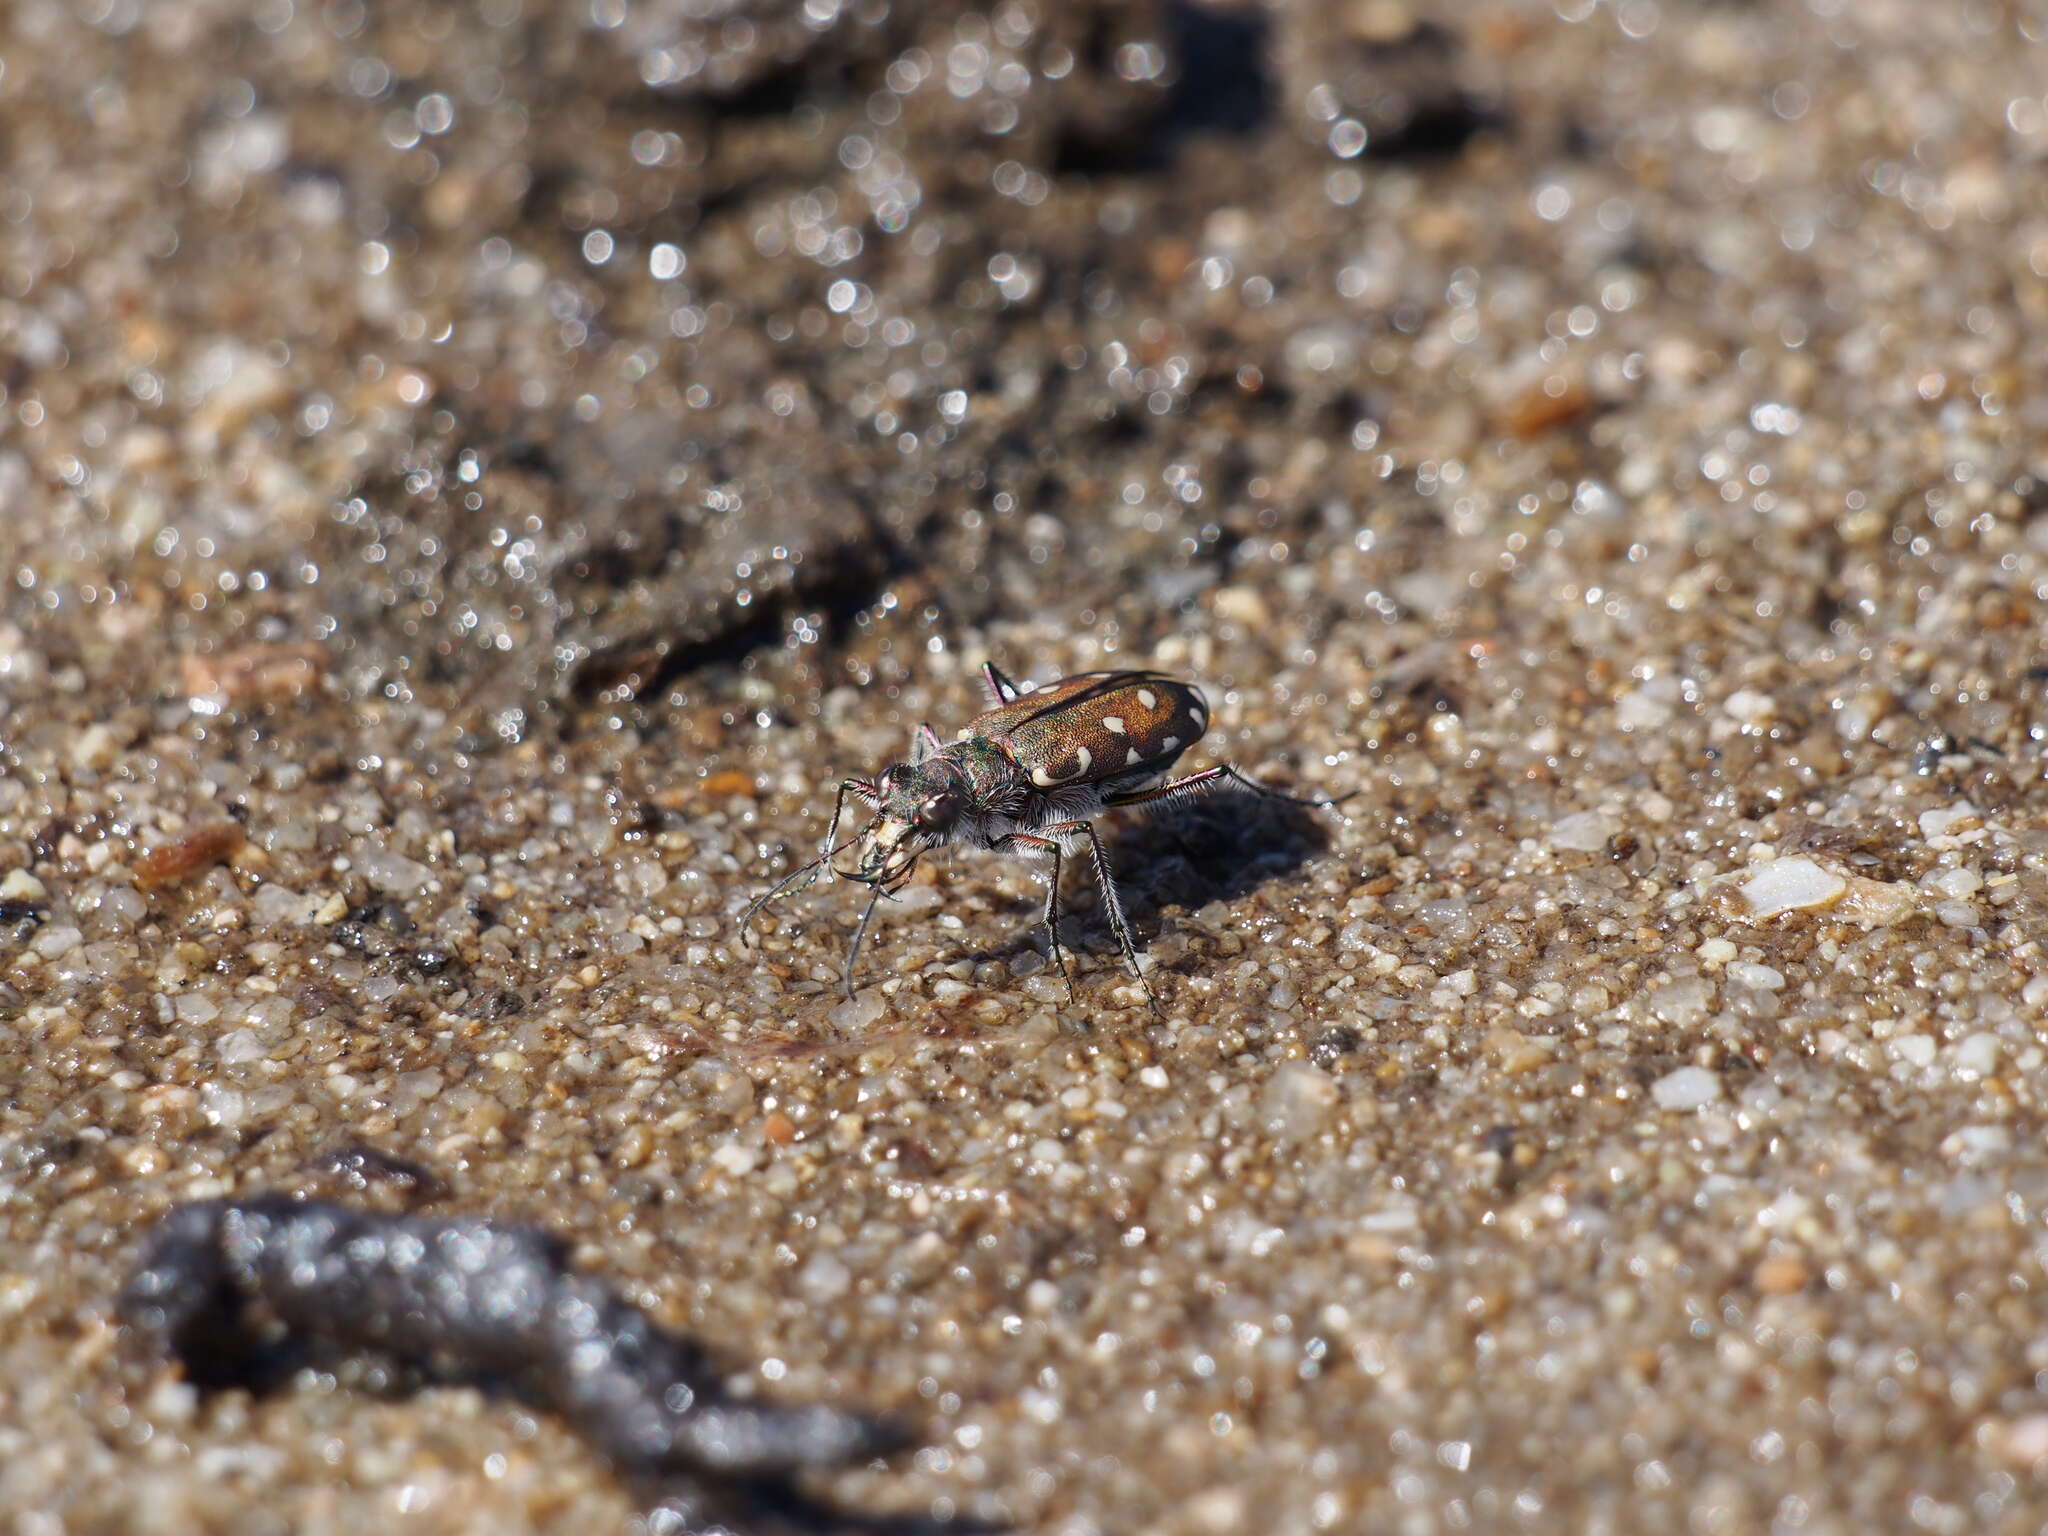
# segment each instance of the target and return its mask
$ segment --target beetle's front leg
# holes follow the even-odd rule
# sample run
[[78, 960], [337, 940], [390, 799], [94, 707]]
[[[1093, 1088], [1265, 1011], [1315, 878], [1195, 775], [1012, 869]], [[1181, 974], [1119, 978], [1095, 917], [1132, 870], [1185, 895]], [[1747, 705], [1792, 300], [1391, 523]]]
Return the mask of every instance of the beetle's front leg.
[[871, 807], [879, 802], [879, 793], [875, 785], [858, 777], [850, 777], [841, 781], [835, 800], [835, 808], [823, 840], [821, 859], [829, 859], [836, 850], [834, 846], [842, 819], [845, 801], [848, 794], [854, 794]]
[[753, 918], [771, 902], [784, 894], [804, 890], [842, 846], [837, 841], [837, 834], [842, 821], [846, 796], [853, 794], [871, 806], [879, 802], [879, 794], [875, 786], [866, 780], [850, 777], [841, 782], [835, 801], [835, 808], [824, 838], [820, 855], [792, 872], [751, 904], [739, 920], [742, 945], [749, 941], [749, 926]]

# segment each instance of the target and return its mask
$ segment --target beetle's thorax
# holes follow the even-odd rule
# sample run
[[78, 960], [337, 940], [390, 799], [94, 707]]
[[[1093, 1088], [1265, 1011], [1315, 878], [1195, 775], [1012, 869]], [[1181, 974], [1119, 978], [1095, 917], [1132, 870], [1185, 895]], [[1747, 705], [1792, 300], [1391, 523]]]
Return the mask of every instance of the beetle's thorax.
[[978, 739], [953, 744], [919, 761], [892, 765], [878, 777], [876, 814], [846, 854], [832, 866], [842, 877], [889, 891], [903, 884], [924, 851], [957, 842], [983, 847], [1029, 819], [1026, 807], [1032, 796], [1028, 778], [1002, 746]]

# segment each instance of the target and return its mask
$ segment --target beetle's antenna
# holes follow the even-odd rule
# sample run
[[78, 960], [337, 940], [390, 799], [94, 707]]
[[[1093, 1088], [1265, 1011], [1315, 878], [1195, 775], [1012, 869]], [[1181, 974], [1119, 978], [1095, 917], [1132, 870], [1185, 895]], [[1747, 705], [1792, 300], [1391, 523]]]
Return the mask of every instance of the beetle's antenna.
[[1230, 765], [1224, 765], [1224, 778], [1263, 797], [1313, 808], [1336, 808], [1366, 793], [1362, 788], [1333, 798], [1303, 796], [1287, 793], [1253, 779]]
[[741, 939], [743, 947], [748, 943], [749, 924], [756, 914], [785, 891], [808, 884], [819, 868], [860, 838], [861, 833], [856, 833], [843, 842], [834, 843], [843, 815], [846, 796], [850, 793], [872, 806], [878, 798], [875, 786], [859, 778], [848, 778], [841, 782], [835, 801], [834, 811], [825, 835], [826, 848], [818, 857], [801, 866], [751, 904], [740, 919]]
[[749, 941], [749, 924], [759, 912], [782, 894], [815, 878], [818, 870], [838, 854], [858, 841], [861, 834], [855, 833], [797, 869], [749, 905], [740, 920], [740, 935], [743, 946]]
[[843, 977], [847, 1001], [852, 1001], [855, 996], [853, 980], [857, 958], [876, 907], [886, 893], [877, 888], [866, 907], [855, 932], [846, 960]]

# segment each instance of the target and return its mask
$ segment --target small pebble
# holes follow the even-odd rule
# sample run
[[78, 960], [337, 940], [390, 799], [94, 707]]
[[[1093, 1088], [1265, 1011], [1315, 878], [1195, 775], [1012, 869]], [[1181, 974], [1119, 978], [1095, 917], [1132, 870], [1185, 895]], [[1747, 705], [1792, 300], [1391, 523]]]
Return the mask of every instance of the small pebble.
[[1287, 1141], [1298, 1142], [1316, 1134], [1327, 1122], [1341, 1095], [1334, 1078], [1310, 1065], [1299, 1061], [1284, 1063], [1269, 1078], [1260, 1097], [1262, 1117], [1270, 1131]]
[[27, 902], [40, 902], [47, 898], [47, 889], [42, 882], [26, 870], [17, 868], [8, 872], [4, 879], [0, 879], [0, 900]]
[[711, 1160], [722, 1169], [735, 1177], [743, 1177], [753, 1171], [759, 1164], [760, 1156], [758, 1149], [737, 1141], [727, 1141], [711, 1152]]
[[1959, 900], [1974, 896], [1983, 888], [1982, 878], [1974, 869], [1957, 868], [1943, 871], [1931, 878], [1928, 884], [1942, 896]]
[[1868, 927], [1888, 926], [1905, 921], [1921, 909], [1922, 895], [1917, 887], [1906, 881], [1887, 882], [1860, 877], [1848, 878], [1846, 892], [1834, 911], [1836, 917]]
[[1996, 1070], [2004, 1045], [1997, 1036], [1986, 1032], [1977, 1032], [1968, 1036], [1955, 1047], [1953, 1059], [1956, 1070], [1960, 1073], [1979, 1078], [1990, 1076]]
[[1894, 1037], [1886, 1042], [1887, 1052], [1895, 1059], [1917, 1067], [1926, 1067], [1934, 1061], [1938, 1044], [1930, 1034], [1914, 1033]]
[[1789, 911], [1817, 908], [1838, 900], [1848, 888], [1845, 879], [1805, 857], [1785, 857], [1765, 863], [1739, 889], [1753, 919], [1761, 921]]
[[1545, 841], [1557, 850], [1593, 853], [1601, 852], [1619, 829], [1619, 824], [1614, 818], [1603, 813], [1588, 811], [1565, 816], [1551, 825], [1546, 832]]
[[1953, 806], [1922, 812], [1918, 818], [1918, 825], [1922, 836], [1931, 842], [1952, 838], [1981, 826], [1981, 814], [1970, 802], [1962, 802]]
[[858, 1033], [877, 1023], [885, 1014], [887, 1005], [879, 989], [870, 987], [857, 993], [853, 998], [841, 1002], [834, 1006], [827, 1015], [828, 1021], [833, 1028], [844, 1033]]
[[1695, 976], [1678, 980], [1650, 992], [1647, 1002], [1652, 1015], [1663, 1023], [1677, 1027], [1689, 1027], [1702, 1021], [1712, 1009], [1714, 986], [1704, 978]]
[[1964, 1164], [1977, 1164], [1997, 1158], [2012, 1151], [2013, 1139], [2010, 1129], [2002, 1125], [1971, 1125], [1959, 1128], [1942, 1141], [1941, 1150], [1945, 1156]]
[[1723, 1092], [1720, 1079], [1713, 1071], [1697, 1066], [1689, 1066], [1669, 1073], [1652, 1083], [1650, 1089], [1652, 1098], [1658, 1108], [1670, 1111], [1684, 1111], [1695, 1110], [1720, 1100]]
[[1791, 1294], [1803, 1289], [1807, 1283], [1810, 1271], [1806, 1263], [1800, 1258], [1789, 1255], [1777, 1255], [1761, 1260], [1752, 1273], [1752, 1283], [1755, 1289], [1764, 1294], [1777, 1295]]
[[1761, 727], [1775, 718], [1778, 708], [1776, 701], [1769, 695], [1745, 689], [1730, 695], [1724, 703], [1724, 710], [1732, 718], [1747, 725]]
[[375, 886], [393, 896], [406, 897], [419, 893], [433, 878], [433, 871], [425, 865], [393, 850], [381, 841], [367, 840], [350, 850], [353, 867]]
[[2033, 1471], [2048, 1455], [2048, 1414], [2033, 1414], [2009, 1421], [1994, 1438], [1997, 1455], [2008, 1465], [2023, 1471]]
[[1728, 964], [1725, 974], [1730, 982], [1761, 991], [1779, 991], [1786, 985], [1786, 978], [1782, 972], [1768, 965], [1739, 961]]
[[30, 945], [34, 953], [47, 960], [57, 959], [70, 953], [79, 946], [83, 938], [81, 930], [68, 924], [58, 924], [41, 929]]

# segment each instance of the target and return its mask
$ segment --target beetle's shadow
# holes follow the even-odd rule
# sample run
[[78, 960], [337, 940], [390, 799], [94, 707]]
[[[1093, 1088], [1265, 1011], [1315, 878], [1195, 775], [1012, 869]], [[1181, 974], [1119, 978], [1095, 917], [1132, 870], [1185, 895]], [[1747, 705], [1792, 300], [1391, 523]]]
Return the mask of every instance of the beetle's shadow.
[[1187, 802], [1163, 807], [1150, 815], [1119, 821], [1102, 839], [1127, 913], [1141, 941], [1156, 933], [1160, 912], [1170, 907], [1193, 910], [1215, 901], [1231, 901], [1293, 874], [1332, 846], [1330, 812], [1273, 796], [1227, 786]]
[[[1332, 845], [1331, 811], [1229, 786], [1193, 799], [1096, 824], [1140, 953], [1158, 933], [1161, 913], [1169, 909], [1192, 911], [1213, 902], [1235, 900], [1297, 871]], [[1068, 870], [1087, 867], [1086, 874], [1067, 874], [1062, 883], [1061, 917], [1083, 917], [1089, 951], [1116, 955], [1105, 906], [1098, 893], [1092, 911], [1080, 912], [1072, 898], [1092, 888], [1095, 876], [1085, 849], [1067, 858]], [[1043, 943], [1042, 903], [1028, 898], [1017, 906], [1031, 915], [1033, 926], [984, 958], [1000, 959]]]

